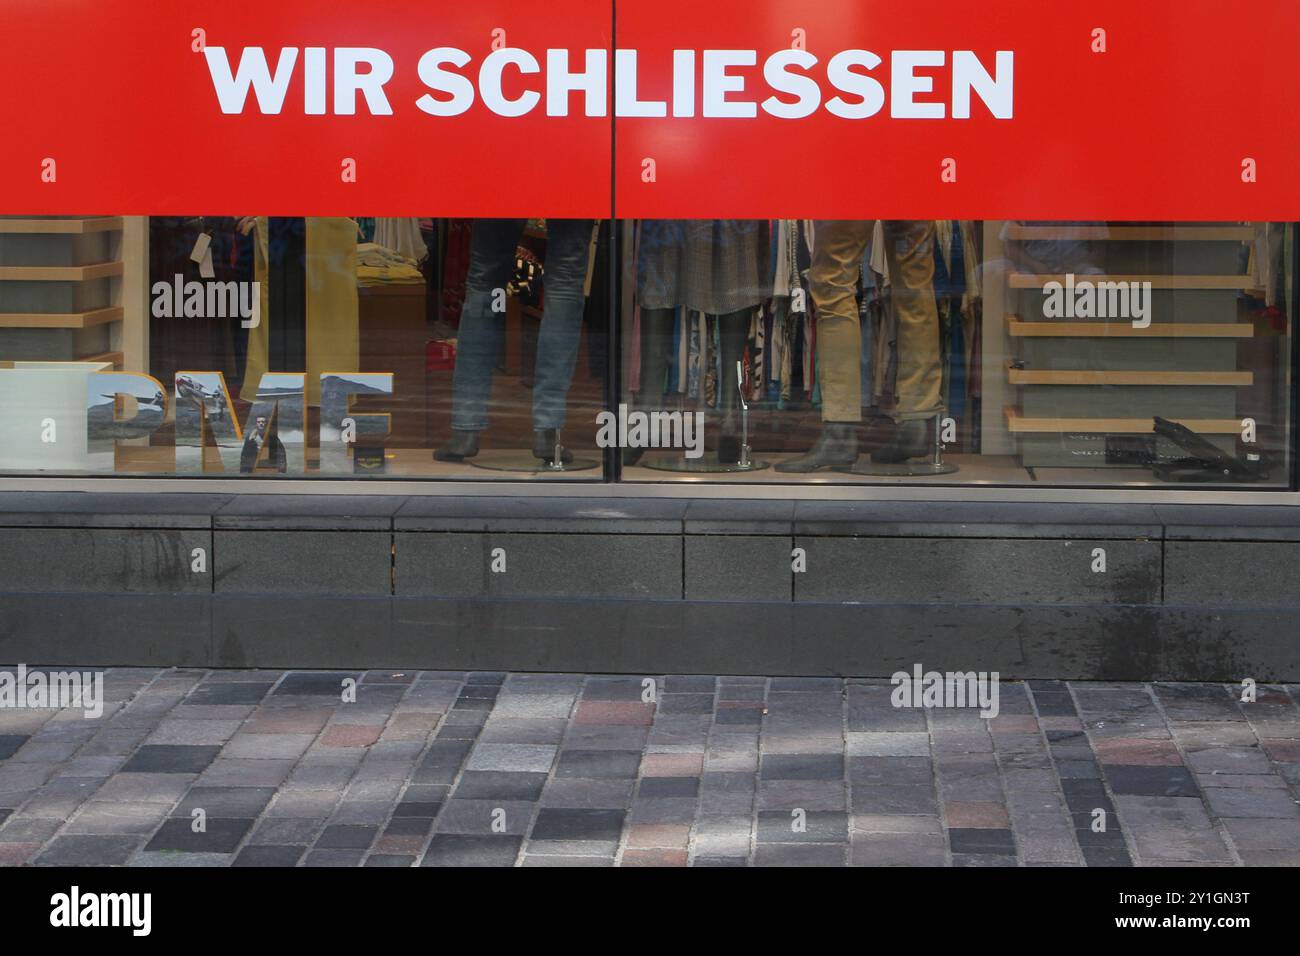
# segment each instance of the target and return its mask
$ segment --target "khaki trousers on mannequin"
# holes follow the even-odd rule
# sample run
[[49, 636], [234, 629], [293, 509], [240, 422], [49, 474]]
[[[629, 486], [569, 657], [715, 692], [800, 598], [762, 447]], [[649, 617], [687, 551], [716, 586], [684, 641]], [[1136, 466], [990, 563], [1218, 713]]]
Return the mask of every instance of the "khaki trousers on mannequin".
[[[854, 422], [861, 421], [861, 326], [855, 294], [864, 254], [874, 228], [874, 221], [826, 221], [816, 223], [815, 246], [810, 270], [812, 298], [817, 309], [817, 355], [824, 421]], [[941, 370], [938, 315], [934, 292], [934, 221], [885, 221], [882, 226], [898, 330], [897, 418], [903, 420], [929, 417], [941, 408]]]

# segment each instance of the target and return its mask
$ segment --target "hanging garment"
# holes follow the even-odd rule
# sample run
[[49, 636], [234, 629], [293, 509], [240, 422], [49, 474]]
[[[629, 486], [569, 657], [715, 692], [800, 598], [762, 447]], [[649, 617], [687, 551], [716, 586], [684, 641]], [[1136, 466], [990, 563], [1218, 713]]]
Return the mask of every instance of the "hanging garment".
[[647, 220], [642, 223], [642, 233], [638, 256], [638, 300], [642, 308], [686, 308], [713, 315], [727, 314], [758, 306], [768, 297], [771, 284], [768, 225], [766, 221], [736, 220]]
[[[305, 298], [306, 302], [305, 344], [308, 404], [320, 405], [320, 376], [322, 372], [354, 372], [359, 370], [359, 300], [357, 284], [357, 229], [354, 221], [344, 217], [313, 217], [306, 220]], [[262, 321], [250, 332], [248, 354], [240, 397], [250, 402], [255, 400], [261, 376], [268, 371], [301, 371], [301, 368], [272, 367], [271, 327], [278, 319], [271, 306], [273, 292], [268, 274], [270, 224], [266, 217], [257, 219], [258, 239], [256, 265], [261, 288]]]
[[408, 259], [414, 260], [417, 265], [427, 257], [428, 249], [421, 234], [418, 217], [403, 217], [397, 218], [381, 217], [374, 220], [373, 241], [379, 245], [387, 248]]

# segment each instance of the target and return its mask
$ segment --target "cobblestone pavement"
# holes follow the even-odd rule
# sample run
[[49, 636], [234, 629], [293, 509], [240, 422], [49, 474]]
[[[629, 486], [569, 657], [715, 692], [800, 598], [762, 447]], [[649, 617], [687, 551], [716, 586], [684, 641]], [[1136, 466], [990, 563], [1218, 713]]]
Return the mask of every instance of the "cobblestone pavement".
[[[999, 717], [984, 721], [975, 711], [895, 709], [887, 681], [729, 677], [657, 677], [657, 702], [645, 703], [642, 679], [486, 673], [352, 673], [114, 669], [105, 673], [106, 709], [98, 720], [76, 711], [0, 709], [0, 864], [435, 866], [456, 865], [1300, 865], [1300, 685], [1260, 687], [1256, 703], [1241, 703], [1239, 688], [1206, 684], [1002, 683]], [[347, 677], [357, 679], [355, 703], [340, 700]], [[194, 833], [197, 809], [203, 809], [207, 827]], [[1104, 810], [1106, 831], [1093, 832]]]

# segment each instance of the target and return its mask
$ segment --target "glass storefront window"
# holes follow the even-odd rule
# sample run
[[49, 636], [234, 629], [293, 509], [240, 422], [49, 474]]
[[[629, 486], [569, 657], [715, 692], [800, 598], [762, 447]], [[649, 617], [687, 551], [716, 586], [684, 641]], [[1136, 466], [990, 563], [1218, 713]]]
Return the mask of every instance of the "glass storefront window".
[[477, 219], [246, 217], [0, 219], [0, 467], [5, 473], [666, 482], [1032, 484], [1051, 486], [1288, 488], [1290, 472], [1294, 226], [1274, 223], [1146, 222]]
[[[149, 218], [127, 239], [124, 218], [0, 220], [0, 393], [4, 393], [0, 469], [8, 473], [197, 475], [277, 477], [526, 478], [602, 479], [605, 471], [593, 424], [605, 402], [609, 338], [609, 225], [590, 220], [205, 216]], [[123, 307], [124, 283], [148, 287], [144, 307]]]
[[1289, 483], [1293, 228], [1267, 223], [651, 220], [624, 225], [624, 414], [639, 418], [681, 411], [703, 425], [708, 454], [637, 448], [623, 453], [625, 480], [657, 481], [687, 476], [747, 482], [832, 481], [1126, 486], [1217, 485], [1279, 489]]
[[[922, 18], [901, 3], [779, 0], [552, 0], [547, 5], [391, 3], [364, 24], [304, 0], [281, 0], [273, 14], [253, 3], [215, 7], [198, 26], [172, 7], [135, 11], [88, 3], [77, 32], [115, 55], [62, 41], [53, 5], [22, 2], [0, 36], [5, 62], [25, 82], [0, 102], [0, 124], [21, 134], [0, 155], [0, 475], [750, 484], [797, 489], [814, 484], [1300, 490], [1295, 483], [1296, 129], [1279, 122], [1294, 87], [1272, 77], [1300, 23], [1295, 3], [1267, 3], [1233, 19], [1171, 0], [1149, 0], [1107, 25], [1091, 5], [999, 0], [995, 9], [942, 0]], [[1224, 76], [1251, 76], [1258, 96], [1207, 79], [1188, 49], [1213, 49]], [[1135, 121], [1123, 130], [1062, 120], [1063, 102]]]

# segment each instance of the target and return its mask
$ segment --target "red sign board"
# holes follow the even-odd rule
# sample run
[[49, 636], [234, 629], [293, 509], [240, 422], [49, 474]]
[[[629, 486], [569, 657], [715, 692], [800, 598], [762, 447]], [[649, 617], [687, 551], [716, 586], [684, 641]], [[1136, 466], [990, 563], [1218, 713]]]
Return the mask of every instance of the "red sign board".
[[488, 0], [382, 0], [365, 8], [342, 0], [243, 0], [113, 4], [97, 0], [6, 0], [0, 47], [9, 80], [0, 103], [0, 214], [228, 214], [745, 218], [1300, 219], [1300, 89], [1290, 74], [1300, 30], [1300, 5], [1290, 0], [1233, 5], [1214, 0], [938, 0], [916, 5], [889, 0], [550, 0], [543, 4]]

